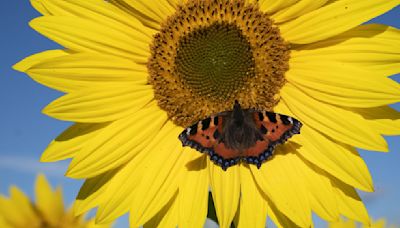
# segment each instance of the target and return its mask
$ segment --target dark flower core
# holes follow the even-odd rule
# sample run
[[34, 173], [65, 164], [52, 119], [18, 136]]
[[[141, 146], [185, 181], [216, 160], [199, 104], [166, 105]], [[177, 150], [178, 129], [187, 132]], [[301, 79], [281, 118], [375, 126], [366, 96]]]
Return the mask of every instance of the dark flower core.
[[184, 83], [200, 96], [209, 96], [222, 101], [235, 96], [238, 88], [242, 88], [248, 77], [255, 77], [255, 64], [250, 44], [237, 26], [230, 24], [223, 24], [218, 22], [210, 26], [198, 29], [179, 40], [175, 61], [177, 73]]
[[156, 100], [161, 108], [167, 112], [169, 117], [175, 124], [186, 127], [197, 121], [213, 114], [231, 109], [233, 103], [236, 99], [245, 108], [256, 108], [270, 111], [279, 101], [279, 90], [285, 84], [284, 73], [288, 70], [289, 46], [280, 35], [278, 28], [274, 26], [268, 15], [260, 11], [257, 4], [251, 4], [241, 0], [189, 0], [188, 2], [178, 7], [174, 15], [170, 16], [161, 26], [160, 32], [155, 35], [151, 50], [151, 56], [148, 63], [149, 77], [149, 83], [153, 85]]

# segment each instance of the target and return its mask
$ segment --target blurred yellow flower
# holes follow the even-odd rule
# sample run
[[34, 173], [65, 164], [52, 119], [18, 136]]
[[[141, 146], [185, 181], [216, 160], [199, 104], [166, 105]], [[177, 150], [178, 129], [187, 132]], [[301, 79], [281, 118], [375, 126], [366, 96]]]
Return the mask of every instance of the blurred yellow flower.
[[8, 199], [6, 196], [0, 195], [0, 227], [3, 228], [107, 228], [112, 227], [109, 225], [95, 225], [94, 219], [87, 221], [81, 216], [74, 216], [71, 209], [65, 210], [63, 200], [62, 191], [60, 187], [59, 187], [53, 191], [50, 185], [43, 174], [37, 176], [35, 188], [35, 194], [36, 202], [32, 202], [21, 190], [14, 186], [10, 187], [10, 196]]
[[398, 226], [390, 225], [391, 226], [387, 225], [387, 224], [386, 220], [382, 218], [377, 220], [373, 220], [368, 224], [360, 224], [353, 220], [351, 220], [342, 218], [338, 221], [329, 223], [329, 228], [359, 228], [357, 227], [364, 228], [398, 228]]
[[[355, 189], [373, 192], [373, 183], [367, 167], [355, 148], [387, 152], [388, 148], [383, 135], [400, 135], [400, 114], [387, 105], [400, 101], [400, 84], [387, 77], [399, 71], [399, 30], [383, 25], [361, 25], [367, 21], [386, 12], [399, 4], [399, 0], [317, 0], [113, 0], [31, 0], [32, 4], [43, 16], [29, 22], [35, 30], [62, 45], [66, 49], [46, 51], [29, 57], [14, 66], [18, 70], [26, 73], [37, 82], [66, 93], [45, 108], [44, 113], [55, 118], [76, 123], [54, 140], [42, 155], [41, 161], [50, 162], [73, 158], [66, 175], [73, 178], [86, 179], [75, 204], [75, 213], [79, 214], [98, 206], [96, 221], [109, 222], [130, 211], [130, 226], [203, 227], [207, 212], [208, 192], [211, 188], [220, 227], [227, 228], [236, 215], [239, 227], [264, 227], [267, 214], [277, 225], [287, 227], [312, 227], [312, 211], [327, 221], [336, 221], [340, 214], [362, 222], [369, 222], [369, 216]], [[240, 163], [224, 171], [204, 154], [182, 146], [177, 136], [188, 126], [208, 116], [231, 109], [236, 99], [245, 107], [272, 111], [294, 117], [304, 123], [300, 133], [276, 149], [274, 157], [263, 164], [260, 169], [251, 164]]]

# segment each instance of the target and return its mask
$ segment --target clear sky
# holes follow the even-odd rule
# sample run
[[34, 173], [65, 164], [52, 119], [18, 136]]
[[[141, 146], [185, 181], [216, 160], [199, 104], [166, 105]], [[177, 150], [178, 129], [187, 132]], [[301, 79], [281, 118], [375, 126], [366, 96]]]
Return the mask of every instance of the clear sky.
[[[30, 5], [29, 1], [23, 0], [0, 1], [1, 16], [0, 21], [1, 34], [0, 39], [0, 117], [2, 122], [0, 126], [0, 193], [8, 195], [8, 187], [13, 184], [19, 186], [27, 194], [32, 197], [34, 180], [37, 173], [42, 172], [46, 174], [53, 185], [63, 185], [66, 204], [70, 205], [78, 191], [82, 181], [65, 178], [63, 174], [67, 169], [68, 161], [53, 163], [39, 163], [38, 159], [49, 142], [71, 124], [69, 123], [55, 120], [41, 114], [41, 108], [62, 94], [34, 82], [28, 77], [11, 69], [11, 66], [23, 58], [30, 55], [44, 50], [58, 48], [58, 45], [35, 32], [28, 26], [28, 22], [39, 15]], [[400, 194], [396, 191], [400, 190], [400, 137], [386, 137], [391, 152], [386, 154], [377, 152], [360, 151], [370, 169], [374, 181], [376, 192], [371, 194], [360, 193], [369, 211], [373, 218], [387, 217], [390, 223], [400, 224]], [[373, 20], [372, 23], [383, 23], [400, 28], [400, 7], [397, 8]], [[116, 227], [127, 227], [126, 217], [118, 223]], [[393, 77], [400, 83], [400, 75]], [[392, 105], [400, 111], [400, 104]]]

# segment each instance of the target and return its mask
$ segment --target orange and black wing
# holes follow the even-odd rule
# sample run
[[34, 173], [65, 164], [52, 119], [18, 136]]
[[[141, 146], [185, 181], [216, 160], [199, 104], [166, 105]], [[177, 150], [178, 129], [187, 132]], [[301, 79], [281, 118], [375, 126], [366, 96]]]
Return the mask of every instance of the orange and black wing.
[[262, 140], [258, 140], [254, 146], [249, 148], [246, 150], [244, 160], [249, 163], [257, 165], [259, 168], [263, 162], [272, 156], [275, 148], [279, 144], [283, 144], [284, 142], [295, 134], [299, 134], [301, 126], [302, 126], [301, 122], [296, 119], [289, 116], [284, 115], [271, 112], [261, 111], [255, 111], [253, 114], [253, 118], [256, 126], [262, 135]]
[[252, 146], [248, 148], [242, 153], [225, 145], [223, 135], [223, 127], [224, 121], [229, 112], [222, 113], [219, 115], [209, 117], [185, 129], [178, 137], [182, 142], [183, 146], [189, 146], [203, 153], [207, 153], [212, 161], [216, 164], [220, 166], [225, 170], [229, 167], [238, 163], [242, 160], [250, 164], [255, 164], [259, 169], [263, 162], [272, 156], [276, 145], [283, 143], [294, 134], [298, 134], [302, 125], [299, 121], [291, 117], [270, 112], [261, 111], [247, 110], [253, 114], [253, 120], [256, 127], [255, 131], [258, 131], [262, 137]]
[[182, 142], [183, 146], [189, 146], [203, 153], [207, 153], [212, 161], [218, 165], [220, 165], [224, 170], [227, 168], [236, 164], [240, 161], [240, 153], [237, 151], [226, 147], [224, 143], [224, 139], [222, 138], [223, 124], [224, 119], [226, 115], [216, 115], [202, 120], [187, 128], [179, 135], [179, 138]]

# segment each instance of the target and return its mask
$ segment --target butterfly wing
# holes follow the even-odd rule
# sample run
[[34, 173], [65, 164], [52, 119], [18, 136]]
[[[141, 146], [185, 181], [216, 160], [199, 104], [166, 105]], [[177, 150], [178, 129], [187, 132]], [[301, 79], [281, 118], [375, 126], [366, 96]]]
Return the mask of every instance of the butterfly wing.
[[228, 168], [228, 167], [238, 163], [240, 160], [239, 153], [237, 150], [231, 149], [225, 146], [224, 141], [222, 137], [223, 123], [225, 116], [230, 112], [226, 112], [204, 119], [185, 129], [179, 136], [179, 138], [184, 146], [189, 146], [203, 153], [207, 153], [210, 157], [213, 162], [219, 165], [224, 169]]
[[263, 139], [270, 140], [271, 144], [275, 144], [284, 143], [287, 139], [291, 137], [295, 134], [299, 134], [301, 126], [302, 126], [301, 122], [296, 119], [289, 116], [284, 115], [271, 112], [256, 112], [254, 117], [256, 125], [265, 138]]
[[184, 146], [189, 146], [201, 152], [208, 152], [212, 148], [216, 141], [214, 136], [215, 132], [218, 132], [218, 127], [215, 123], [214, 117], [210, 117], [198, 122], [191, 126], [187, 128], [180, 134], [179, 138], [182, 142]]
[[260, 167], [263, 162], [272, 156], [274, 150], [276, 145], [283, 143], [294, 134], [298, 134], [302, 124], [297, 120], [288, 116], [283, 115], [270, 112], [250, 110], [244, 110], [252, 115], [255, 127], [253, 131], [259, 131], [262, 137], [256, 141], [254, 145], [248, 148], [242, 153], [240, 151], [227, 147], [222, 136], [223, 127], [224, 121], [231, 112], [224, 112], [214, 116], [204, 119], [186, 129], [178, 136], [184, 146], [189, 146], [203, 153], [207, 153], [212, 161], [220, 166], [225, 170], [229, 167], [234, 165], [243, 160], [250, 164], [254, 164]]
[[284, 142], [295, 134], [299, 134], [301, 126], [302, 126], [301, 122], [294, 118], [284, 115], [271, 112], [261, 111], [254, 111], [253, 116], [254, 121], [257, 128], [262, 135], [263, 140], [257, 141], [255, 145], [246, 150], [244, 159], [246, 162], [254, 164], [260, 167], [263, 161], [267, 160], [273, 153], [276, 145], [284, 143]]

